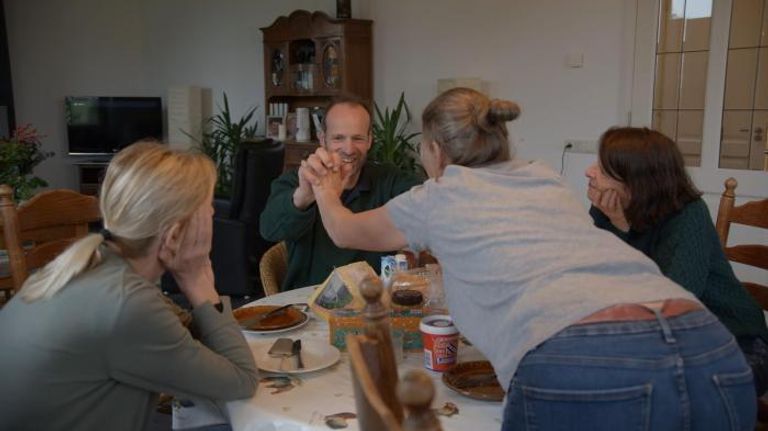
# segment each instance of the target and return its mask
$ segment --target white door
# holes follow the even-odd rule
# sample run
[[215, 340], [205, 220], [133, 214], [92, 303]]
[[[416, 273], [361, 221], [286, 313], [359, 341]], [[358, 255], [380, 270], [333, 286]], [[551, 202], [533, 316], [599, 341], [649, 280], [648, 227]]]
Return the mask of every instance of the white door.
[[631, 125], [653, 127], [673, 138], [679, 145], [694, 181], [705, 193], [720, 196], [725, 178], [734, 177], [740, 182], [736, 193], [741, 197], [768, 197], [768, 92], [768, 0], [636, 0], [635, 48], [631, 116]]

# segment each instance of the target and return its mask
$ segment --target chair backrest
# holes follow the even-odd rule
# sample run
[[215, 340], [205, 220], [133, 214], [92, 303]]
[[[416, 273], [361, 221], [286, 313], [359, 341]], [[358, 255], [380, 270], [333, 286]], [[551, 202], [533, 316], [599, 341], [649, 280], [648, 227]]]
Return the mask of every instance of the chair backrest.
[[[424, 373], [408, 373], [399, 387], [395, 387], [398, 372], [393, 351], [388, 320], [388, 312], [381, 302], [383, 289], [379, 280], [374, 278], [363, 280], [360, 290], [367, 303], [363, 312], [366, 325], [365, 335], [348, 335], [347, 340], [347, 347], [350, 359], [355, 394], [357, 414], [361, 429], [373, 431], [440, 431], [440, 424], [429, 407], [434, 396], [434, 387], [430, 378]], [[410, 415], [405, 419], [404, 404]]]
[[283, 282], [287, 273], [287, 263], [288, 259], [287, 250], [285, 242], [279, 242], [267, 250], [262, 256], [260, 260], [259, 267], [262, 285], [266, 296], [273, 295], [279, 293]]
[[[728, 246], [728, 240], [731, 224], [734, 223], [759, 228], [768, 229], [768, 199], [748, 202], [740, 206], [735, 206], [735, 189], [739, 183], [733, 178], [728, 178], [725, 182], [725, 190], [721, 197], [717, 216], [716, 229], [725, 253], [729, 260], [763, 269], [768, 271], [768, 246], [757, 244], [743, 244]], [[749, 282], [743, 282], [743, 284], [764, 310], [768, 310], [768, 287], [757, 283]]]
[[[275, 243], [263, 239], [259, 233], [259, 219], [268, 199], [272, 182], [281, 174], [284, 155], [284, 145], [280, 142], [262, 138], [242, 142], [235, 156], [230, 200], [214, 199], [215, 209], [211, 258], [219, 292], [233, 296], [250, 295], [261, 297], [261, 291], [258, 265], [263, 255]], [[166, 277], [163, 281], [163, 290], [175, 291], [172, 277]]]
[[59, 189], [42, 192], [17, 207], [13, 200], [13, 189], [6, 185], [0, 185], [0, 215], [3, 231], [3, 246], [7, 251], [13, 289], [18, 292], [31, 270], [40, 268], [52, 260], [73, 242], [88, 233], [89, 223], [96, 222], [101, 219], [98, 201], [95, 197], [83, 195], [71, 190]]
[[267, 138], [261, 139], [246, 141], [242, 143], [235, 157], [235, 163], [232, 182], [232, 192], [229, 218], [236, 219], [249, 223], [258, 224], [260, 214], [266, 205], [270, 192], [272, 181], [280, 175], [282, 171], [285, 150], [283, 143]]

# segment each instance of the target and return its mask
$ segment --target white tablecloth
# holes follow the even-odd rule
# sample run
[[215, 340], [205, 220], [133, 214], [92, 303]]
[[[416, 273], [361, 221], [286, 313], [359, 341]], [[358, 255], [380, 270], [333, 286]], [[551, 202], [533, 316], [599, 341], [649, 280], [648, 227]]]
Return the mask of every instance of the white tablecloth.
[[[327, 369], [298, 375], [302, 384], [286, 392], [271, 394], [274, 390], [261, 383], [256, 394], [250, 399], [229, 402], [219, 406], [228, 417], [233, 429], [237, 431], [296, 431], [329, 430], [324, 421], [324, 416], [342, 412], [355, 412], [355, 405], [351, 373], [347, 354], [343, 353], [339, 363]], [[441, 374], [426, 370], [432, 377], [437, 391], [432, 407], [439, 407], [449, 400], [459, 407], [459, 415], [440, 418], [444, 430], [498, 430], [501, 426], [503, 403], [474, 400], [457, 394], [442, 383]], [[303, 340], [318, 339], [328, 342], [329, 334], [328, 324], [323, 320], [313, 316], [309, 324], [300, 329], [285, 333], [270, 335], [260, 335], [246, 334], [249, 344], [270, 343], [279, 337], [299, 338]], [[254, 302], [248, 305], [300, 303], [306, 301], [313, 288], [308, 287], [271, 296]], [[406, 352], [403, 362], [398, 365], [400, 374], [409, 369], [423, 369], [421, 353]], [[482, 359], [477, 351], [462, 344], [459, 353], [459, 361]], [[176, 417], [174, 423], [174, 429], [199, 424]], [[195, 412], [191, 409], [181, 409], [174, 415], [194, 418]], [[349, 421], [348, 431], [359, 430], [358, 421], [353, 419]], [[261, 372], [262, 377], [270, 374]]]

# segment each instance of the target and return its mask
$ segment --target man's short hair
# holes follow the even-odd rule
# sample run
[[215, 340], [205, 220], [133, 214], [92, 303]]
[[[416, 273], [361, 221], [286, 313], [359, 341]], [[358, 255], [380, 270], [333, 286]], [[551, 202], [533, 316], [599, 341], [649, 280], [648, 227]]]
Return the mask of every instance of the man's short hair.
[[371, 107], [368, 101], [352, 94], [343, 94], [332, 98], [325, 110], [325, 114], [322, 119], [321, 126], [324, 133], [327, 129], [327, 117], [331, 110], [335, 106], [344, 104], [362, 107], [368, 115], [369, 119], [369, 128], [368, 132], [371, 133], [373, 119]]

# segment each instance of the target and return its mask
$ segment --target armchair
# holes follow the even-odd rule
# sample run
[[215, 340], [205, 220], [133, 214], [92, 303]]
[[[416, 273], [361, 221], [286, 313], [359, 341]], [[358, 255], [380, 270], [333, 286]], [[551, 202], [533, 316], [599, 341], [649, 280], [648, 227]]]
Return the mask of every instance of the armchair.
[[[213, 240], [211, 256], [217, 289], [222, 295], [239, 296], [250, 296], [253, 300], [264, 296], [259, 275], [259, 262], [263, 253], [275, 243], [265, 241], [259, 234], [259, 218], [268, 198], [272, 181], [282, 173], [284, 154], [284, 145], [280, 142], [263, 138], [259, 140], [243, 142], [236, 156], [231, 198], [214, 198]], [[171, 293], [178, 290], [172, 278], [167, 274], [163, 281], [163, 290]]]

